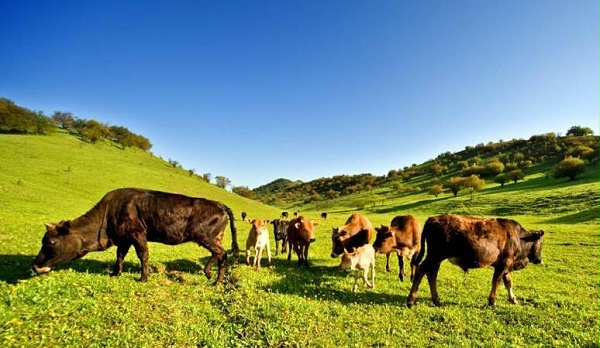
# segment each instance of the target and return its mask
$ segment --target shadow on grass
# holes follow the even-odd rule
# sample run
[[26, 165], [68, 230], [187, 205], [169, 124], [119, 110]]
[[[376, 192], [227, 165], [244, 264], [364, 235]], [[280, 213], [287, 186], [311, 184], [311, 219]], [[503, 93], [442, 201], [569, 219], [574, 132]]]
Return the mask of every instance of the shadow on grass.
[[[273, 271], [282, 276], [280, 280], [269, 284], [264, 290], [284, 294], [289, 294], [322, 301], [333, 301], [345, 304], [388, 304], [405, 306], [408, 292], [402, 295], [388, 292], [381, 293], [377, 292], [378, 286], [378, 280], [376, 275], [375, 282], [375, 290], [368, 289], [359, 278], [357, 293], [352, 293], [354, 278], [349, 271], [341, 270], [333, 266], [310, 265], [309, 267], [300, 266], [295, 258], [289, 261], [285, 258], [282, 259], [273, 259]], [[344, 283], [343, 288], [339, 287], [340, 281]]]
[[566, 224], [570, 224], [586, 222], [598, 221], [599, 217], [599, 211], [597, 207], [591, 208], [584, 210], [571, 214], [546, 220], [545, 223]]

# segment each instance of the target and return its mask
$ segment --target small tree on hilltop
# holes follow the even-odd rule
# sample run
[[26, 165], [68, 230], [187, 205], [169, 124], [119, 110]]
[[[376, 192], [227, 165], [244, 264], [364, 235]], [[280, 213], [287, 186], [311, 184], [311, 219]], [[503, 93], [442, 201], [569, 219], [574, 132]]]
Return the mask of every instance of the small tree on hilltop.
[[562, 161], [557, 165], [555, 166], [554, 170], [554, 174], [555, 178], [569, 177], [572, 182], [575, 178], [579, 175], [585, 172], [585, 162], [579, 158], [573, 157], [568, 157]]
[[475, 192], [484, 188], [485, 186], [485, 180], [480, 178], [476, 175], [472, 175], [469, 177], [464, 179], [464, 184], [463, 182], [464, 187], [469, 189], [470, 190], [470, 194], [471, 200], [473, 199], [474, 195]]
[[443, 186], [438, 184], [439, 185], [434, 185], [430, 188], [428, 192], [429, 194], [434, 196], [437, 198], [439, 194], [443, 193]]
[[521, 170], [515, 169], [517, 170], [513, 170], [507, 174], [508, 179], [512, 181], [516, 184], [518, 180], [523, 180], [525, 176], [525, 175]]
[[503, 173], [499, 174], [494, 177], [494, 182], [498, 183], [503, 187], [505, 183], [509, 181], [507, 174]]
[[454, 177], [449, 179], [443, 183], [443, 188], [448, 189], [453, 193], [454, 197], [457, 197], [459, 191], [463, 188], [464, 188], [464, 180], [466, 179], [459, 177]]
[[587, 127], [576, 126], [572, 126], [567, 132], [566, 135], [569, 136], [584, 136], [593, 135], [593, 131], [591, 128]]

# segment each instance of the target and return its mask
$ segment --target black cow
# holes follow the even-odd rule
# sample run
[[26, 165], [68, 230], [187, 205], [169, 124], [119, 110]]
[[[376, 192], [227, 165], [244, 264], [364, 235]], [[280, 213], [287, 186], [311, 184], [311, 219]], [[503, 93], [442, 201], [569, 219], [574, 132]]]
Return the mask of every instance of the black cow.
[[228, 220], [232, 235], [232, 248], [236, 259], [239, 252], [233, 214], [230, 208], [219, 202], [176, 194], [132, 188], [123, 188], [109, 192], [88, 212], [72, 221], [62, 221], [57, 224], [46, 224], [46, 232], [42, 240], [42, 246], [31, 268], [32, 273], [39, 274], [49, 272], [52, 267], [81, 258], [89, 252], [105, 250], [113, 245], [117, 246], [117, 256], [115, 265], [111, 276], [118, 276], [122, 271], [123, 261], [131, 246], [134, 247], [142, 267], [140, 281], [146, 282], [149, 274], [148, 255], [148, 242], [158, 242], [171, 245], [192, 241], [209, 250], [213, 255], [204, 268], [205, 274], [210, 280], [213, 262], [218, 261], [218, 270], [217, 283], [223, 281], [226, 269], [226, 253], [221, 243]]
[[326, 212], [322, 212], [321, 214], [321, 218], [325, 220], [327, 219], [328, 213]]
[[241, 215], [243, 221], [245, 221], [246, 216], [247, 218], [247, 213], [246, 212], [242, 212]]
[[[490, 266], [494, 267], [491, 292], [488, 298], [488, 305], [495, 305], [497, 288], [502, 279], [508, 292], [509, 302], [518, 303], [512, 288], [512, 281], [508, 272], [522, 269], [530, 262], [536, 264], [541, 263], [541, 253], [544, 231], [526, 231], [517, 221], [506, 219], [480, 218], [448, 215], [431, 217], [426, 221], [421, 237], [421, 248], [417, 258], [419, 265], [416, 270], [412, 286], [407, 301], [407, 306], [411, 307], [417, 296], [418, 289], [423, 277], [427, 274], [432, 299], [435, 305], [440, 306], [440, 301], [437, 289], [437, 275], [442, 261], [446, 259], [462, 268], [465, 272], [469, 269], [480, 268]], [[427, 256], [421, 264], [425, 250], [427, 244]]]
[[288, 212], [286, 211], [282, 211], [281, 214], [281, 219], [288, 218]]
[[279, 244], [281, 240], [281, 252], [284, 253], [287, 251], [288, 236], [287, 232], [289, 221], [285, 220], [276, 219], [270, 222], [273, 226], [274, 237], [276, 246], [275, 249], [275, 255], [278, 255], [279, 249]]

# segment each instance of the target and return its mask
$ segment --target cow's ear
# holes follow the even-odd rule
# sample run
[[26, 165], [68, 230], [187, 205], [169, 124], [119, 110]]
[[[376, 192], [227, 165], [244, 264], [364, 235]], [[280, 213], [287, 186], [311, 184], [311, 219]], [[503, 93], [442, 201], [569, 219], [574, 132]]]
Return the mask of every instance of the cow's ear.
[[47, 232], [57, 231], [56, 230], [56, 225], [51, 223], [46, 223], [45, 225]]
[[65, 222], [61, 222], [57, 227], [57, 230], [59, 234], [64, 235], [66, 235], [70, 233], [71, 227], [71, 222], [69, 221], [63, 221]]
[[377, 233], [381, 232], [383, 226], [383, 224], [381, 228], [375, 227], [374, 229]]

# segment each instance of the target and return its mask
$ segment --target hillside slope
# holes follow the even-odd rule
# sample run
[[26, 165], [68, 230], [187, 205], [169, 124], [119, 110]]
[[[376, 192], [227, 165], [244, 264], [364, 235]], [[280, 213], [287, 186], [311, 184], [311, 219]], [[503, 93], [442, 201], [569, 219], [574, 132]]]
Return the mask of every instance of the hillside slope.
[[89, 209], [107, 192], [113, 189], [123, 187], [137, 187], [185, 194], [220, 201], [231, 207], [238, 220], [242, 211], [246, 211], [249, 217], [277, 215], [278, 210], [261, 203], [247, 199], [226, 191], [204, 181], [182, 169], [173, 167], [167, 162], [147, 152], [133, 148], [123, 150], [107, 142], [91, 144], [80, 141], [77, 137], [61, 133], [45, 136], [21, 135], [0, 135], [0, 219], [3, 215], [35, 212], [39, 223], [75, 218]]

